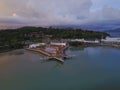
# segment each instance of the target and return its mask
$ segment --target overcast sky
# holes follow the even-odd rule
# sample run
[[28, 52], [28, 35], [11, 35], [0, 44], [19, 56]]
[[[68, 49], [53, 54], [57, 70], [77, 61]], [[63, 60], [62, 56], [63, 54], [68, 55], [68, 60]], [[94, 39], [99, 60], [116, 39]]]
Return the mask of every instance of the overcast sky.
[[79, 26], [83, 26], [88, 28], [99, 29], [105, 29], [116, 28], [120, 26], [119, 24], [120, 22], [120, 0], [0, 0], [0, 28], [10, 27], [25, 26], [60, 26], [64, 25]]

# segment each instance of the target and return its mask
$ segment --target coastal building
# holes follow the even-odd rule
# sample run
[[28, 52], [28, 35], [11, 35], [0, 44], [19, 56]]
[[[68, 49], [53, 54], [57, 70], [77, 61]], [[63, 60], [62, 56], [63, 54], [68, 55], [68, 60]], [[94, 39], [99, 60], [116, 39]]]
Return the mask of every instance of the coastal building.
[[84, 40], [84, 43], [93, 43], [97, 44], [101, 42], [98, 40]]
[[41, 46], [45, 46], [47, 44], [43, 43], [36, 43], [38, 44], [33, 44], [29, 45], [29, 48], [35, 48]]
[[51, 42], [50, 45], [57, 46], [66, 46], [68, 44], [64, 43], [61, 43]]
[[71, 42], [84, 42], [86, 40], [82, 39], [71, 39]]
[[91, 40], [79, 39], [72, 39], [71, 42], [78, 42], [89, 43], [93, 43], [97, 44], [101, 42], [100, 41], [96, 39], [97, 40]]
[[106, 37], [105, 39], [101, 39], [101, 42], [104, 43], [116, 43], [120, 44], [120, 37]]

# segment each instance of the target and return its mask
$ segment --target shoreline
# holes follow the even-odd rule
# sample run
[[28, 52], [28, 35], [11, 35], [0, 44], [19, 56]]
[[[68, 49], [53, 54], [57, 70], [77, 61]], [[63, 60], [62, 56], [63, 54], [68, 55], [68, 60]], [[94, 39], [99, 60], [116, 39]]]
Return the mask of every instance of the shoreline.
[[[104, 47], [109, 47], [120, 48], [120, 44], [118, 44], [112, 43], [114, 44], [110, 43], [85, 43], [77, 42], [77, 45], [75, 42], [71, 42], [73, 43], [69, 46], [72, 47], [84, 47], [82, 48], [91, 47], [95, 47], [99, 46]], [[73, 45], [72, 46], [72, 44], [73, 44]], [[75, 44], [75, 45], [74, 46], [74, 44]]]
[[[108, 45], [104, 45], [98, 44], [100, 45], [86, 45], [82, 46], [84, 45], [74, 46], [70, 46], [67, 48], [81, 48], [94, 47], [102, 47], [115, 48], [120, 49], [120, 46], [116, 46]], [[8, 53], [13, 51], [22, 50], [26, 50], [28, 48], [21, 48], [19, 49], [9, 49], [1, 51], [0, 50], [0, 54], [4, 53]]]

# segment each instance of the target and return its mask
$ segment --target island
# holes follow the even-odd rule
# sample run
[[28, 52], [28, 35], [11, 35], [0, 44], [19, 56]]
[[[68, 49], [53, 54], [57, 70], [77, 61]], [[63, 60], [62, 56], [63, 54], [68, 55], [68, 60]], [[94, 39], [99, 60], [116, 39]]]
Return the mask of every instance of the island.
[[0, 30], [0, 52], [3, 52], [16, 49], [20, 49], [23, 48], [28, 50], [37, 52], [44, 55], [50, 59], [56, 59], [60, 61], [64, 62], [64, 59], [69, 57], [68, 56], [65, 52], [66, 48], [71, 47], [80, 47], [97, 46], [109, 46], [120, 47], [120, 38], [112, 38], [108, 33], [96, 31], [88, 30], [79, 29], [65, 28], [56, 28], [48, 27], [50, 28], [36, 27], [21, 27], [23, 28], [14, 29]]

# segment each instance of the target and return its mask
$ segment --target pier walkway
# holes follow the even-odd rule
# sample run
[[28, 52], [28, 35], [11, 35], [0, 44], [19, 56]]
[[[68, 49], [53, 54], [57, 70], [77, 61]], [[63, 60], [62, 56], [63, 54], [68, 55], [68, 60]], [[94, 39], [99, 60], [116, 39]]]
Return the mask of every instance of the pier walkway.
[[[45, 51], [40, 49], [41, 48], [27, 48], [26, 50], [37, 52], [47, 57], [49, 57], [49, 59], [53, 59], [57, 60], [61, 62], [64, 62], [64, 59], [62, 59], [66, 56], [62, 54], [61, 56], [61, 53], [60, 53], [56, 55], [52, 55], [49, 53]], [[65, 47], [65, 49], [66, 49], [66, 48]], [[64, 56], [64, 57], [63, 58], [63, 56]]]

